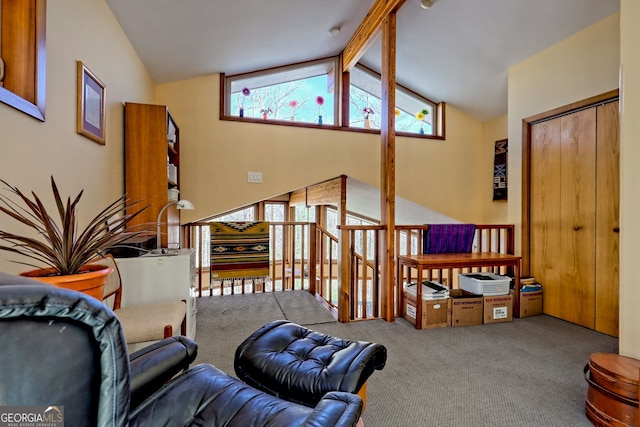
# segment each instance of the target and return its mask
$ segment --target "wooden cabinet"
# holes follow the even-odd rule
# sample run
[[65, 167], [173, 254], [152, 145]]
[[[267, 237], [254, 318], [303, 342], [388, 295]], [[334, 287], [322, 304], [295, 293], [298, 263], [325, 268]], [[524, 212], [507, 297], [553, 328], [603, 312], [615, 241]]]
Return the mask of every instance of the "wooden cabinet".
[[[180, 146], [179, 129], [169, 113], [166, 106], [134, 103], [125, 103], [125, 190], [130, 200], [143, 200], [144, 205], [151, 205], [131, 223], [131, 227], [143, 223], [156, 223], [160, 210], [170, 202], [170, 192], [177, 201], [180, 183], [179, 174], [179, 152]], [[179, 247], [180, 231], [180, 217], [175, 205], [165, 210], [162, 220], [162, 247]]]
[[614, 336], [618, 336], [619, 296], [618, 288], [619, 202], [619, 174], [618, 101], [603, 104], [534, 124], [531, 129], [530, 230], [530, 272], [544, 286], [544, 313]]

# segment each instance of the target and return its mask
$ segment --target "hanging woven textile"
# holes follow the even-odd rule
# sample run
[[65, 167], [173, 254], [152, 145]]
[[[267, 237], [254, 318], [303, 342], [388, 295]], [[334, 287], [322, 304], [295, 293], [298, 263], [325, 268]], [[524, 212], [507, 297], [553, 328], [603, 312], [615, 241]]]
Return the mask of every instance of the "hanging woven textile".
[[507, 200], [507, 166], [508, 140], [495, 141], [494, 158], [493, 194], [493, 201], [502, 200]]
[[467, 253], [471, 252], [473, 242], [475, 234], [475, 224], [429, 224], [429, 228], [423, 232], [423, 254], [454, 253]]
[[266, 279], [269, 274], [269, 247], [270, 237], [269, 232], [270, 228], [268, 222], [211, 222], [210, 227], [211, 241], [210, 245], [211, 251], [211, 280], [238, 279]]

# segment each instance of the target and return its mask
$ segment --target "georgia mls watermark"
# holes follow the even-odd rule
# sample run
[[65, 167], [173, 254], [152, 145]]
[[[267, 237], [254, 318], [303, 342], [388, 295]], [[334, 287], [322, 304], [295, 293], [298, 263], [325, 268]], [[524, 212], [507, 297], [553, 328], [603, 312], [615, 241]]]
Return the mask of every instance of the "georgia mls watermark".
[[0, 406], [0, 427], [64, 427], [64, 406]]

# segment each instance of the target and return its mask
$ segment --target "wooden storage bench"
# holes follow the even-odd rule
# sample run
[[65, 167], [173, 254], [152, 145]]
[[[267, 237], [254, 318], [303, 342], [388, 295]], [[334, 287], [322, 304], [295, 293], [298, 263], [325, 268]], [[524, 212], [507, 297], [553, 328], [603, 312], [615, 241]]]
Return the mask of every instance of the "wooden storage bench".
[[[424, 271], [428, 271], [427, 279], [431, 279], [431, 270], [472, 268], [495, 267], [513, 267], [515, 283], [514, 302], [514, 313], [518, 313], [520, 296], [520, 271], [521, 257], [515, 255], [490, 252], [481, 252], [477, 253], [459, 253], [425, 254], [405, 256], [398, 256], [397, 271], [397, 285], [399, 289], [399, 312], [402, 317], [404, 306], [404, 296], [402, 291], [405, 281], [405, 271], [408, 281], [412, 281], [413, 275], [411, 269], [416, 269], [417, 283], [422, 283], [425, 278]], [[416, 318], [422, 319], [422, 287], [417, 285]], [[416, 329], [423, 328], [421, 322], [416, 322]]]

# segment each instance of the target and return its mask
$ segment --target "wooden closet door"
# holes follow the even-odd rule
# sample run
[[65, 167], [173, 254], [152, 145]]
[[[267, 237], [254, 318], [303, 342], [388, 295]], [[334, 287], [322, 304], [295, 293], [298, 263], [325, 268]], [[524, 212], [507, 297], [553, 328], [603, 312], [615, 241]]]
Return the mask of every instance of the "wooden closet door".
[[534, 124], [531, 129], [531, 171], [530, 190], [531, 196], [530, 219], [530, 273], [544, 286], [543, 313], [594, 329], [595, 323], [595, 250], [596, 109], [592, 108]]
[[531, 172], [530, 189], [531, 204], [530, 213], [530, 267], [532, 275], [543, 285], [544, 293], [544, 313], [561, 318], [563, 309], [562, 290], [560, 286], [560, 237], [559, 233], [560, 217], [560, 140], [561, 120], [557, 118], [534, 124], [531, 129], [531, 149], [530, 156], [532, 168]]
[[596, 310], [595, 329], [600, 332], [618, 337], [619, 315], [619, 142], [619, 128], [618, 101], [602, 105], [597, 107], [597, 162], [596, 213]]
[[560, 317], [568, 321], [593, 329], [595, 325], [595, 226], [596, 152], [596, 108], [591, 108], [561, 117], [560, 190], [560, 228], [559, 232], [560, 244], [559, 264], [561, 269], [558, 294], [561, 306]]

